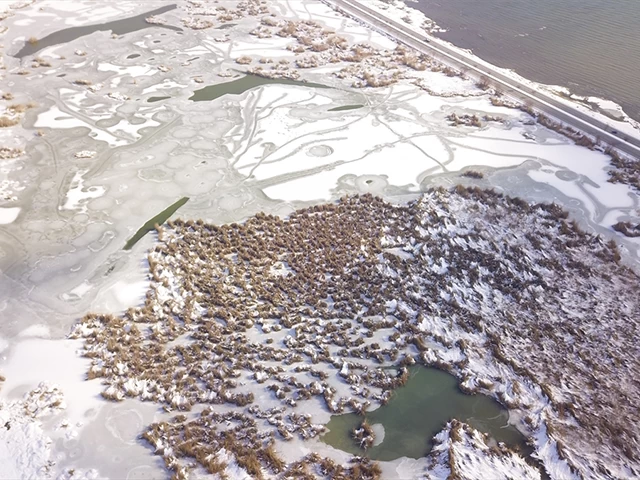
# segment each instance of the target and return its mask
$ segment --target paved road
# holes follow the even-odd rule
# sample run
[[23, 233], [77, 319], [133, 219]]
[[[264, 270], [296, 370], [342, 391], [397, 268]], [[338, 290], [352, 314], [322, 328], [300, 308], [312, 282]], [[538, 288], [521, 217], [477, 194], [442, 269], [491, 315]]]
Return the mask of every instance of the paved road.
[[640, 159], [640, 138], [631, 136], [622, 132], [612, 133], [616, 130], [610, 125], [547, 94], [533, 89], [505, 75], [498, 70], [484, 63], [480, 63], [465, 55], [430, 37], [428, 43], [426, 35], [421, 35], [401, 23], [385, 17], [380, 13], [355, 0], [324, 0], [329, 4], [340, 8], [354, 17], [393, 37], [399, 41], [423, 53], [437, 57], [449, 64], [479, 77], [487, 77], [492, 83], [506, 94], [530, 105], [541, 112], [576, 129], [600, 139], [625, 154]]

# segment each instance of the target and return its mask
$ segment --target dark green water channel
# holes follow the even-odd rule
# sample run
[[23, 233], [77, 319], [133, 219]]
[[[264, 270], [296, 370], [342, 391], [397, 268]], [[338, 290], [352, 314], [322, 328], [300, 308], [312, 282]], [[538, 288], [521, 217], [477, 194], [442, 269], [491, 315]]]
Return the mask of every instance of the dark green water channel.
[[330, 112], [345, 111], [363, 108], [365, 106], [361, 104], [356, 104], [354, 105], [346, 105], [332, 108], [328, 110]]
[[332, 88], [325, 85], [315, 83], [299, 81], [287, 79], [273, 79], [251, 74], [249, 74], [233, 81], [209, 86], [195, 91], [193, 95], [189, 100], [196, 101], [209, 101], [214, 100], [224, 95], [231, 94], [241, 94], [250, 89], [264, 85], [274, 84], [293, 85], [314, 88]]
[[190, 199], [187, 197], [183, 197], [154, 217], [148, 221], [136, 232], [134, 236], [129, 239], [124, 246], [124, 250], [129, 250], [141, 239], [149, 232], [155, 230], [155, 224], [161, 225], [182, 206]]
[[432, 368], [414, 366], [409, 369], [410, 377], [406, 385], [397, 389], [389, 403], [366, 415], [369, 425], [382, 424], [385, 431], [383, 442], [364, 451], [351, 437], [351, 430], [360, 426], [363, 417], [353, 413], [333, 416], [327, 426], [330, 431], [321, 438], [324, 442], [334, 447], [355, 455], [366, 455], [375, 460], [389, 461], [402, 457], [419, 458], [425, 456], [433, 448], [432, 437], [440, 431], [448, 421], [454, 418], [467, 423], [482, 432], [487, 433], [496, 440], [505, 443], [513, 448], [520, 448], [525, 455], [531, 454], [531, 449], [526, 445], [524, 436], [513, 426], [507, 425], [508, 413], [496, 400], [483, 395], [465, 395], [458, 387], [457, 379], [448, 373]]
[[147, 28], [156, 27], [168, 29], [176, 31], [182, 31], [181, 28], [169, 25], [163, 25], [149, 24], [144, 20], [149, 16], [161, 14], [176, 8], [176, 4], [171, 4], [136, 16], [110, 22], [85, 26], [68, 28], [54, 32], [40, 39], [35, 43], [32, 44], [28, 42], [13, 56], [19, 59], [37, 52], [50, 46], [70, 42], [76, 39], [93, 33], [97, 31], [111, 31], [118, 35], [122, 35]]
[[153, 103], [171, 98], [171, 96], [154, 96], [147, 99], [148, 104], [149, 103]]

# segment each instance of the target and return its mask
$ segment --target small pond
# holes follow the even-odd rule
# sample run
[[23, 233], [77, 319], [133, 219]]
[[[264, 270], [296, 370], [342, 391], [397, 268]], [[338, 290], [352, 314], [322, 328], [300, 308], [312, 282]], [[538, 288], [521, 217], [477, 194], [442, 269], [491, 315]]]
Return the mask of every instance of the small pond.
[[375, 460], [390, 461], [402, 457], [419, 458], [427, 455], [433, 446], [432, 439], [444, 426], [450, 420], [454, 418], [467, 423], [482, 432], [487, 433], [495, 440], [505, 443], [513, 448], [520, 448], [526, 456], [532, 450], [526, 445], [524, 436], [514, 427], [508, 424], [508, 412], [496, 401], [488, 396], [464, 394], [458, 387], [458, 380], [453, 376], [437, 369], [420, 366], [414, 366], [409, 369], [410, 377], [406, 385], [397, 389], [388, 404], [366, 414], [367, 423], [382, 431], [378, 424], [382, 424], [384, 434], [381, 444], [378, 436], [374, 445], [365, 452], [352, 438], [351, 431], [361, 425], [363, 417], [353, 413], [332, 416], [327, 426], [330, 431], [322, 437], [322, 441], [334, 447], [355, 455], [366, 455]]
[[264, 85], [274, 84], [293, 85], [314, 88], [332, 88], [325, 85], [315, 83], [286, 79], [272, 79], [264, 77], [258, 75], [248, 74], [236, 80], [219, 84], [211, 85], [195, 91], [193, 95], [188, 99], [194, 101], [209, 101], [214, 100], [224, 95], [231, 94], [241, 94], [248, 90]]

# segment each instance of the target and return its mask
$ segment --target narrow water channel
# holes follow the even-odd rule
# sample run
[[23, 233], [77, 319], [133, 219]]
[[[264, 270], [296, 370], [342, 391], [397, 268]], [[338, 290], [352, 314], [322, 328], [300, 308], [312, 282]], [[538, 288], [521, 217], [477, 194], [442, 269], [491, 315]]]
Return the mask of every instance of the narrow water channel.
[[231, 94], [237, 95], [256, 87], [264, 85], [275, 84], [301, 86], [311, 88], [332, 88], [322, 84], [287, 79], [281, 78], [273, 79], [251, 74], [247, 74], [239, 79], [232, 81], [208, 86], [193, 92], [195, 93], [188, 99], [194, 101], [209, 101], [214, 100], [224, 95]]
[[20, 59], [26, 56], [31, 55], [45, 48], [56, 45], [73, 41], [81, 37], [92, 34], [97, 31], [111, 31], [117, 35], [122, 35], [147, 28], [156, 27], [168, 29], [176, 31], [182, 31], [181, 28], [169, 25], [153, 24], [148, 23], [145, 19], [154, 15], [158, 15], [177, 8], [176, 4], [171, 4], [141, 14], [136, 16], [99, 24], [68, 28], [54, 32], [42, 38], [34, 38], [33, 42], [27, 41], [25, 44], [13, 57]]

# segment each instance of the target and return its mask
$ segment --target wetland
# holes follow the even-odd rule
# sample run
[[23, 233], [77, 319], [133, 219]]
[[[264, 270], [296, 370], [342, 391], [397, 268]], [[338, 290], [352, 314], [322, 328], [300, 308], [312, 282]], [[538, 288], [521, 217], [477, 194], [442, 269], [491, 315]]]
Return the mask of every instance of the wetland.
[[[8, 453], [0, 462], [36, 479], [46, 469], [56, 478], [134, 478], [194, 477], [193, 466], [229, 476], [405, 479], [450, 473], [451, 464], [465, 477], [538, 479], [548, 471], [559, 477], [600, 475], [604, 466], [620, 478], [640, 472], [628, 446], [636, 441], [637, 392], [623, 379], [637, 377], [637, 292], [633, 291], [640, 239], [614, 232], [610, 225], [637, 225], [640, 199], [627, 182], [610, 183], [611, 158], [597, 149], [587, 149], [539, 123], [529, 113], [449, 69], [343, 17], [317, 0], [186, 2], [162, 11], [124, 1], [101, 5], [81, 0], [19, 5], [1, 20], [3, 45], [24, 57], [5, 56], [0, 105], [12, 126], [3, 128], [0, 167], [0, 375], [0, 416], [12, 426], [0, 432]], [[349, 435], [365, 414], [377, 435], [365, 458]], [[28, 30], [69, 34], [35, 42], [38, 57], [29, 62], [23, 33]], [[74, 35], [102, 30], [107, 24], [114, 34]], [[261, 75], [233, 71], [240, 63]], [[530, 453], [541, 462], [534, 467], [523, 458]], [[447, 118], [478, 120], [454, 125]], [[26, 442], [23, 431], [39, 435]]]

